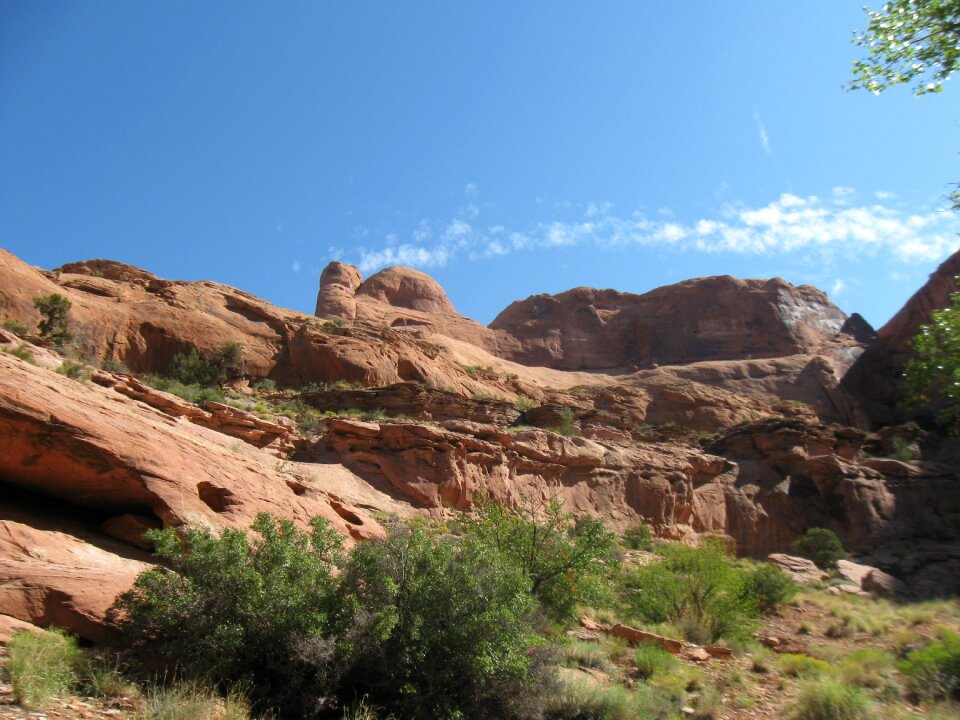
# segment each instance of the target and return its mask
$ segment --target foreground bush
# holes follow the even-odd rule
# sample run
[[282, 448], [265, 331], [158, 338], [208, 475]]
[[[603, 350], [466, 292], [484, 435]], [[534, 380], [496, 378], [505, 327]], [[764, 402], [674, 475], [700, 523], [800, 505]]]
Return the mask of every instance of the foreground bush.
[[23, 631], [14, 634], [7, 646], [9, 655], [7, 668], [16, 701], [27, 707], [42, 708], [55, 698], [67, 695], [78, 681], [79, 673], [84, 657], [75, 640], [59, 631], [48, 631], [41, 633]]
[[233, 692], [222, 698], [213, 690], [194, 684], [187, 683], [164, 687], [156, 687], [144, 697], [144, 711], [136, 720], [250, 720], [250, 704], [240, 695]]
[[526, 502], [516, 509], [508, 509], [492, 501], [477, 501], [476, 518], [464, 518], [462, 523], [465, 532], [474, 542], [488, 547], [499, 555], [503, 563], [518, 567], [529, 579], [529, 591], [549, 613], [562, 618], [573, 617], [576, 605], [587, 603], [597, 596], [616, 539], [598, 519], [585, 516], [577, 517], [564, 511], [560, 501], [554, 500], [539, 506]]
[[952, 698], [960, 700], [960, 635], [946, 630], [939, 640], [932, 641], [924, 647], [910, 653], [900, 666], [900, 670], [909, 677], [911, 687], [919, 696], [929, 698]]
[[253, 701], [261, 708], [279, 707], [292, 713], [302, 711], [301, 703], [324, 692], [329, 684], [325, 671], [325, 656], [305, 656], [303, 648], [325, 633], [333, 586], [332, 567], [341, 561], [341, 538], [321, 518], [314, 521], [310, 536], [296, 529], [291, 522], [260, 515], [252, 526], [258, 537], [251, 540], [244, 532], [225, 529], [218, 538], [202, 530], [188, 530], [182, 539], [171, 529], [149, 533], [158, 554], [171, 568], [159, 568], [141, 574], [131, 589], [116, 600], [111, 616], [150, 673], [178, 670], [192, 678], [204, 679], [224, 689], [248, 683]]
[[833, 531], [823, 528], [809, 528], [803, 537], [793, 543], [793, 550], [799, 555], [812, 561], [820, 568], [826, 570], [831, 570], [836, 568], [838, 560], [842, 559], [846, 554], [843, 544]]
[[860, 690], [845, 685], [839, 681], [832, 678], [805, 682], [801, 687], [790, 716], [791, 720], [865, 720], [875, 716], [869, 713], [869, 703], [867, 698]]
[[757, 605], [747, 586], [748, 574], [737, 567], [719, 542], [707, 542], [696, 548], [679, 545], [665, 545], [657, 548], [662, 560], [640, 568], [627, 577], [625, 583], [630, 593], [632, 609], [647, 623], [671, 622], [681, 628], [688, 640], [699, 643], [716, 641], [720, 638], [735, 639], [747, 637], [755, 624], [752, 619], [758, 614]]
[[528, 578], [516, 565], [505, 563], [493, 547], [469, 538], [459, 542], [439, 538], [418, 527], [393, 529], [387, 540], [356, 545], [344, 571], [338, 599], [341, 612], [338, 622], [342, 662], [346, 669], [341, 684], [356, 696], [367, 696], [372, 703], [386, 706], [403, 718], [505, 718], [523, 715], [523, 706], [537, 690], [530, 681], [533, 661], [529, 648], [536, 643], [531, 618], [536, 603], [528, 592]]

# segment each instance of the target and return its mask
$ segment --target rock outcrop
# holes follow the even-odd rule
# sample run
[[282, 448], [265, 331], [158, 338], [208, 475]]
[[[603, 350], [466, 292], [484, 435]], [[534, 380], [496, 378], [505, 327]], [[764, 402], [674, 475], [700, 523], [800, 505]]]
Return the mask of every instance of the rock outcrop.
[[578, 288], [556, 295], [538, 295], [512, 304], [489, 325], [497, 333], [499, 354], [518, 363], [572, 370], [605, 370], [610, 371], [709, 360], [779, 357], [801, 353], [810, 354], [838, 344], [846, 346], [856, 344], [854, 338], [839, 334], [847, 318], [821, 291], [809, 286], [793, 286], [778, 278], [770, 280], [739, 280], [725, 275], [686, 281], [638, 295], [610, 290]]

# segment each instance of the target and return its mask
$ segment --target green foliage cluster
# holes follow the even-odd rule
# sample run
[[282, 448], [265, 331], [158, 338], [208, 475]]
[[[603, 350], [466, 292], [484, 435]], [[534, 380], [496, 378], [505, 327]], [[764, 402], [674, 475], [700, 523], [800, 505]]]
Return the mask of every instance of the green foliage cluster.
[[470, 535], [458, 542], [415, 528], [395, 528], [385, 542], [362, 543], [354, 550], [344, 571], [337, 603], [341, 610], [337, 621], [346, 657], [345, 685], [408, 718], [511, 717], [514, 704], [536, 689], [530, 683], [531, 657], [528, 650], [536, 642], [530, 617], [536, 603], [526, 590], [528, 579], [517, 564], [504, 563], [497, 550]]
[[92, 373], [91, 369], [84, 364], [65, 359], [55, 371], [71, 379], [84, 381], [89, 379]]
[[29, 332], [28, 326], [18, 320], [10, 318], [4, 321], [2, 325], [3, 329], [21, 337], [25, 335]]
[[41, 633], [23, 631], [14, 634], [7, 646], [9, 657], [6, 669], [11, 681], [16, 702], [28, 707], [42, 708], [55, 698], [68, 694], [79, 680], [83, 655], [75, 639], [59, 631], [49, 631]]
[[793, 542], [793, 549], [798, 555], [813, 561], [820, 569], [831, 570], [836, 568], [838, 560], [842, 559], [846, 554], [843, 544], [833, 531], [823, 528], [809, 528], [803, 537]]
[[181, 539], [173, 529], [147, 533], [166, 566], [141, 574], [131, 589], [118, 597], [110, 615], [151, 672], [178, 668], [191, 678], [201, 678], [225, 689], [242, 683], [251, 686], [252, 698], [263, 707], [276, 706], [292, 713], [314, 711], [311, 699], [324, 689], [327, 662], [333, 658], [310, 643], [325, 633], [333, 594], [333, 567], [342, 563], [341, 538], [324, 520], [316, 519], [309, 535], [298, 530], [291, 522], [260, 514], [252, 526], [254, 538], [241, 531], [226, 529], [217, 538], [204, 530], [188, 530]]
[[949, 428], [954, 435], [960, 433], [960, 293], [953, 293], [949, 307], [932, 311], [930, 324], [922, 326], [911, 342], [913, 356], [904, 367], [904, 379], [908, 393], [907, 402], [914, 406], [930, 402], [938, 404], [938, 420]]
[[19, 343], [16, 347], [10, 348], [6, 347], [2, 348], [2, 351], [26, 362], [33, 364], [34, 362], [34, 357], [32, 352], [26, 343]]
[[576, 417], [572, 408], [566, 407], [560, 411], [560, 425], [549, 429], [563, 436], [577, 436], [581, 435], [580, 429], [576, 424]]
[[216, 352], [208, 356], [203, 356], [193, 347], [186, 353], [176, 353], [172, 359], [167, 372], [169, 378], [185, 385], [197, 385], [201, 387], [211, 387], [219, 384], [228, 379], [239, 377], [243, 371], [243, 347], [241, 343], [227, 340]]
[[52, 294], [47, 296], [37, 297], [33, 299], [34, 306], [40, 313], [42, 317], [39, 327], [39, 335], [57, 345], [63, 345], [70, 341], [73, 336], [69, 329], [71, 302], [63, 296], [58, 294]]
[[219, 386], [207, 387], [196, 384], [185, 384], [165, 376], [149, 375], [142, 378], [144, 383], [156, 389], [173, 394], [191, 403], [202, 404], [208, 400], [220, 402], [224, 401], [225, 397]]
[[790, 720], [866, 720], [871, 716], [869, 702], [866, 696], [860, 689], [846, 685], [834, 678], [822, 678], [808, 681], [801, 686], [790, 716]]
[[537, 516], [529, 512], [512, 513], [486, 502], [477, 518], [457, 522], [461, 535], [454, 538], [429, 525], [391, 526], [386, 539], [361, 543], [345, 554], [335, 533], [323, 520], [316, 520], [309, 537], [288, 522], [261, 515], [252, 528], [256, 535], [226, 529], [218, 538], [202, 530], [151, 532], [150, 537], [166, 567], [145, 572], [115, 604], [111, 616], [151, 675], [174, 669], [225, 689], [243, 684], [258, 710], [274, 709], [290, 717], [330, 716], [341, 704], [361, 697], [409, 718], [525, 718], [544, 687], [538, 678], [545, 662], [535, 630], [539, 608], [569, 616], [590, 576], [599, 572], [598, 558], [609, 551], [613, 539], [596, 520], [577, 522], [553, 503]]
[[768, 613], [791, 600], [797, 592], [797, 585], [788, 575], [772, 564], [762, 564], [746, 574], [744, 581], [743, 597], [750, 598], [761, 613]]
[[879, 11], [867, 10], [868, 24], [866, 32], [855, 34], [854, 42], [868, 51], [866, 58], [854, 62], [853, 72], [854, 78], [847, 86], [851, 89], [861, 88], [877, 94], [894, 85], [914, 83], [913, 92], [918, 95], [941, 92], [943, 82], [957, 69], [960, 58], [960, 4], [957, 0], [887, 0]]
[[960, 635], [946, 630], [939, 639], [931, 641], [927, 645], [908, 654], [900, 665], [900, 669], [910, 680], [911, 687], [919, 696], [927, 698], [952, 698], [960, 701]]
[[529, 592], [538, 599], [544, 608], [557, 617], [571, 617], [576, 606], [594, 599], [601, 590], [601, 578], [612, 566], [611, 561], [601, 565], [598, 560], [608, 558], [614, 546], [615, 536], [607, 531], [600, 520], [586, 516], [577, 517], [565, 511], [557, 499], [539, 505], [525, 503], [515, 510], [509, 510], [497, 503], [482, 499], [477, 502], [474, 517], [466, 517], [461, 520], [465, 531], [496, 550], [505, 562], [518, 565], [529, 579]]
[[[778, 597], [782, 597], [780, 581], [771, 582], [769, 572], [761, 568], [752, 572], [741, 567], [727, 554], [720, 542], [708, 541], [695, 548], [679, 545], [663, 545], [656, 548], [662, 560], [644, 566], [627, 574], [624, 582], [631, 611], [646, 623], [673, 623], [692, 642], [714, 642], [722, 638], [732, 642], [746, 639], [755, 625], [755, 619], [763, 610], [776, 604]], [[776, 589], [773, 593], [765, 588], [772, 584]]]
[[638, 524], [626, 530], [623, 534], [623, 541], [625, 546], [629, 549], [651, 551], [654, 545], [652, 533], [649, 526], [639, 522]]

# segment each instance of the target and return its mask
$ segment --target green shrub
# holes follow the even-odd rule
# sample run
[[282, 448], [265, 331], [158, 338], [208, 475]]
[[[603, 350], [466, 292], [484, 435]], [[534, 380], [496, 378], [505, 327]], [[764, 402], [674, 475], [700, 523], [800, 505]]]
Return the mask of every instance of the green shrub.
[[744, 582], [743, 595], [754, 602], [761, 613], [768, 613], [792, 599], [798, 589], [792, 578], [775, 566], [770, 564], [764, 564], [747, 573]]
[[129, 374], [130, 372], [129, 368], [121, 361], [113, 359], [105, 359], [101, 365], [101, 369], [108, 372], [123, 374]]
[[837, 561], [845, 556], [846, 552], [842, 543], [833, 531], [823, 528], [809, 528], [804, 536], [793, 543], [793, 550], [799, 555], [811, 560], [822, 569], [828, 570], [836, 568]]
[[29, 332], [28, 326], [15, 319], [6, 319], [2, 325], [3, 329], [21, 337], [25, 335]]
[[518, 410], [525, 411], [538, 407], [539, 403], [535, 400], [525, 395], [518, 395], [518, 396], [514, 404]]
[[74, 362], [70, 360], [63, 360], [57, 369], [56, 372], [65, 376], [71, 379], [85, 381], [91, 377], [91, 370], [85, 364]]
[[652, 550], [653, 546], [653, 537], [650, 528], [642, 522], [628, 529], [623, 534], [623, 538], [624, 544], [627, 548], [637, 550]]
[[900, 665], [900, 669], [909, 679], [911, 688], [920, 696], [932, 698], [951, 697], [960, 701], [960, 635], [949, 631], [944, 631], [939, 639], [930, 642], [922, 648], [912, 651]]
[[63, 296], [58, 294], [52, 294], [48, 296], [38, 297], [33, 299], [34, 306], [40, 313], [42, 317], [39, 327], [39, 335], [57, 345], [64, 345], [73, 337], [69, 329], [71, 302]]
[[14, 634], [7, 645], [9, 657], [6, 669], [11, 681], [15, 700], [22, 705], [35, 708], [43, 708], [54, 698], [67, 695], [78, 681], [80, 667], [84, 657], [74, 638], [56, 630], [39, 633], [23, 631]]
[[327, 691], [326, 664], [333, 657], [323, 641], [333, 590], [332, 565], [341, 561], [341, 538], [323, 519], [314, 519], [310, 536], [296, 529], [291, 522], [260, 514], [252, 526], [253, 540], [241, 531], [226, 529], [217, 538], [205, 530], [187, 530], [182, 538], [172, 529], [147, 533], [159, 556], [169, 567], [142, 572], [130, 590], [118, 597], [109, 615], [149, 673], [178, 668], [188, 677], [206, 680], [225, 689], [240, 683], [249, 684], [252, 699], [262, 708], [278, 707], [293, 715], [313, 710], [312, 700]]
[[144, 713], [136, 720], [210, 720], [215, 717], [219, 720], [247, 720], [251, 717], [248, 703], [241, 694], [231, 693], [221, 699], [215, 690], [197, 684], [187, 683], [174, 685], [170, 687], [156, 687], [144, 697]]
[[267, 392], [272, 392], [276, 390], [276, 384], [274, 380], [266, 378], [253, 383], [252, 387], [255, 389]]
[[648, 623], [671, 622], [678, 626], [688, 640], [699, 643], [718, 640], [722, 636], [729, 639], [747, 638], [755, 623], [751, 620], [757, 613], [756, 605], [745, 592], [746, 573], [737, 567], [719, 542], [708, 541], [695, 548], [678, 544], [664, 545], [657, 548], [662, 560], [642, 567], [626, 576], [624, 582], [633, 611]]
[[802, 654], [784, 653], [779, 656], [776, 665], [779, 672], [791, 677], [816, 677], [828, 674], [832, 671], [830, 664], [825, 661]]
[[206, 387], [196, 384], [187, 385], [167, 377], [151, 375], [142, 378], [144, 383], [156, 389], [173, 394], [191, 403], [201, 404], [209, 400], [223, 402], [225, 397], [222, 391], [217, 387]]
[[581, 436], [581, 429], [575, 424], [576, 418], [573, 409], [566, 407], [560, 411], [560, 425], [549, 429], [556, 433], [565, 436]]
[[169, 378], [185, 385], [197, 385], [201, 387], [206, 387], [218, 384], [221, 378], [220, 369], [212, 362], [202, 357], [196, 348], [192, 348], [186, 353], [178, 353], [174, 355], [166, 372]]
[[511, 717], [511, 704], [538, 690], [530, 684], [531, 659], [533, 598], [527, 592], [527, 578], [517, 566], [506, 562], [488, 545], [468, 537], [459, 542], [447, 538], [441, 539], [418, 527], [393, 527], [385, 540], [357, 544], [343, 573], [338, 603], [340, 610], [337, 626], [341, 634], [345, 687], [408, 718]]
[[35, 364], [33, 354], [29, 347], [26, 343], [19, 343], [16, 347], [12, 348], [3, 347], [2, 351], [28, 363]]
[[905, 462], [909, 462], [916, 459], [916, 453], [907, 440], [899, 436], [894, 436], [891, 441], [892, 445], [892, 452], [889, 457]]
[[677, 667], [679, 663], [676, 657], [658, 645], [647, 643], [640, 646], [636, 652], [634, 659], [634, 664], [641, 678], [647, 679], [655, 675], [664, 674], [671, 671]]
[[[609, 567], [615, 538], [598, 519], [587, 516], [576, 517], [564, 511], [560, 501], [554, 500], [538, 507], [525, 502], [512, 511], [488, 499], [477, 499], [474, 518], [463, 518], [464, 533], [478, 542], [491, 547], [502, 556], [504, 564], [519, 566], [528, 579], [530, 593], [537, 598], [545, 609], [556, 617], [573, 617], [576, 605], [587, 603], [599, 593], [605, 569]], [[607, 565], [599, 564], [601, 560], [608, 561]]]
[[870, 717], [868, 700], [861, 690], [846, 686], [836, 679], [821, 679], [808, 681], [802, 684], [790, 715], [791, 720], [865, 720]]
[[462, 365], [463, 370], [472, 377], [477, 377], [484, 368], [484, 366], [480, 365]]

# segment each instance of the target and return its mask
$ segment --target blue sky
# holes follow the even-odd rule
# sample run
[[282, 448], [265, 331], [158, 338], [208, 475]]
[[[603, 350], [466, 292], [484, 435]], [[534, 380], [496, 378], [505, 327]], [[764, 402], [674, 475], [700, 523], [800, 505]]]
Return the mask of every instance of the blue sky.
[[960, 91], [948, 84], [941, 95], [916, 98], [904, 86], [878, 96], [842, 90], [859, 50], [850, 43], [853, 29], [865, 26], [860, 0], [625, 2], [56, 2], [0, 1], [0, 246], [43, 268], [93, 256], [117, 259], [174, 279], [211, 279], [239, 287], [283, 306], [312, 312], [320, 270], [333, 258], [359, 265], [366, 276], [390, 263], [416, 266], [437, 278], [461, 313], [487, 323], [514, 299], [586, 285], [637, 292], [696, 276], [780, 277], [825, 289], [842, 308], [881, 325], [959, 244], [960, 218], [943, 210], [950, 181], [960, 180]]

